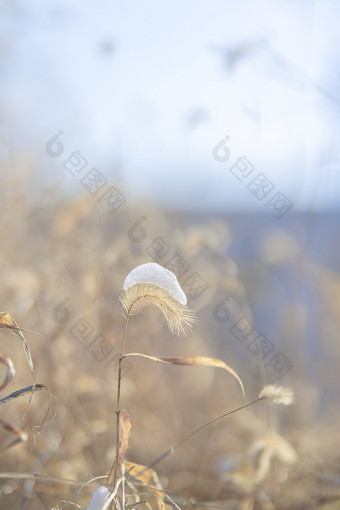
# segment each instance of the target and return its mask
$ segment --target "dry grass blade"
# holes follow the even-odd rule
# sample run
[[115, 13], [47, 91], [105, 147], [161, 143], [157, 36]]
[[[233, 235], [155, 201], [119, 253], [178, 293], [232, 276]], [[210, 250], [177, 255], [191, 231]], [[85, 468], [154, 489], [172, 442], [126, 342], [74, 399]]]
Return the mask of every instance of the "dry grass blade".
[[[156, 498], [156, 505], [158, 510], [160, 510], [166, 507], [164, 499], [163, 489], [160, 483], [157, 473], [152, 469], [147, 468], [146, 466], [124, 461], [125, 468], [128, 473], [129, 478], [133, 478], [134, 482], [134, 486], [140, 484], [144, 487], [148, 488], [150, 494]], [[138, 492], [138, 494], [140, 497], [143, 493]]]
[[126, 455], [129, 446], [131, 429], [132, 425], [130, 417], [127, 412], [123, 408], [119, 412], [119, 442], [118, 449], [117, 464], [115, 462], [110, 471], [108, 478], [108, 484], [112, 484], [115, 478], [119, 472]]
[[169, 495], [169, 494], [164, 491], [163, 492], [165, 497], [168, 498], [171, 503], [172, 503], [173, 507], [177, 509], [178, 510], [182, 510], [176, 503]]
[[40, 384], [35, 384], [37, 385], [32, 385], [28, 387], [18, 390], [0, 399], [0, 405], [4, 404], [14, 399], [27, 394], [28, 393], [30, 393], [44, 389], [48, 392], [49, 396], [51, 396], [51, 395], [46, 385]]
[[36, 385], [35, 380], [35, 375], [33, 363], [29, 349], [28, 345], [24, 336], [17, 323], [16, 323], [8, 312], [0, 312], [0, 327], [6, 328], [10, 330], [14, 334], [19, 337], [19, 338], [22, 343], [27, 361], [32, 374], [33, 379], [33, 383], [32, 388], [30, 399], [28, 403], [27, 409], [23, 419], [24, 420], [26, 414], [31, 402]]
[[137, 506], [143, 504], [150, 510], [152, 510], [152, 508], [148, 501], [145, 499], [138, 501], [135, 503], [131, 505], [126, 506], [126, 510], [129, 509], [133, 509]]
[[223, 361], [219, 359], [208, 357], [203, 356], [183, 357], [172, 358], [164, 357], [157, 357], [143, 354], [139, 353], [127, 353], [122, 357], [133, 356], [137, 356], [149, 359], [160, 363], [176, 365], [193, 366], [205, 366], [210, 367], [221, 368], [225, 370], [231, 374], [238, 382], [241, 388], [244, 399], [245, 397], [245, 392], [243, 383], [241, 379], [237, 373], [228, 365]]
[[50, 411], [51, 407], [51, 402], [52, 396], [47, 386], [41, 384], [37, 384], [16, 391], [0, 399], [0, 405], [4, 404], [19, 397], [23, 396], [29, 393], [33, 393], [43, 389], [47, 391], [49, 397], [49, 401], [47, 409], [45, 414], [40, 424], [37, 428], [37, 431], [34, 436], [34, 441], [33, 445], [34, 445], [45, 422]]
[[[11, 326], [11, 329], [14, 330], [22, 332], [31, 334], [37, 336], [42, 337], [40, 338], [45, 338], [44, 335], [41, 334], [33, 331], [22, 328], [18, 326]], [[2, 327], [6, 327], [8, 326], [2, 325], [0, 323], [0, 328]], [[7, 313], [9, 312], [0, 312], [0, 314]]]
[[126, 505], [124, 510], [133, 509], [139, 505], [143, 504], [148, 508], [151, 510], [166, 510], [170, 507], [166, 506], [165, 507], [164, 497], [162, 493], [155, 490], [152, 491], [138, 492], [138, 497], [144, 496], [143, 497], [147, 496], [150, 500], [151, 497], [156, 506], [151, 506], [151, 505], [147, 499], [140, 499], [139, 501], [135, 501], [134, 503]]
[[159, 480], [158, 476], [155, 470], [147, 468], [146, 466], [130, 462], [125, 460], [124, 463], [126, 472], [137, 481], [141, 483], [146, 486], [151, 486], [155, 487], [159, 490], [163, 490]]
[[[84, 482], [78, 480], [74, 480], [50, 475], [44, 475], [40, 473], [35, 473], [15, 472], [17, 473], [11, 472], [0, 472], [0, 479], [28, 480], [35, 480], [44, 482], [65, 484], [70, 485], [78, 486]], [[103, 475], [102, 478], [106, 478]]]
[[0, 419], [0, 426], [5, 430], [11, 434], [12, 434], [12, 439], [6, 444], [0, 444], [1, 451], [7, 449], [16, 444], [19, 442], [26, 442], [28, 437], [26, 432], [20, 428], [13, 425]]
[[1, 385], [0, 386], [0, 391], [6, 387], [8, 383], [12, 380], [15, 374], [15, 368], [13, 363], [11, 359], [6, 356], [0, 354], [0, 363], [6, 366], [7, 368], [6, 374], [4, 379]]

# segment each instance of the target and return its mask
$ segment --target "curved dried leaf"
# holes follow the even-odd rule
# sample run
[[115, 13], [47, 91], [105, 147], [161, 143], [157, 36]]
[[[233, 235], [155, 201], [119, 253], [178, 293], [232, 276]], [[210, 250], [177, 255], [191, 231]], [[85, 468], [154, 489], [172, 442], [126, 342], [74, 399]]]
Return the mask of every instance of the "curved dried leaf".
[[12, 380], [15, 374], [15, 368], [13, 363], [11, 359], [6, 356], [0, 354], [0, 363], [1, 363], [7, 367], [7, 369], [5, 377], [3, 381], [0, 385], [0, 391], [6, 387], [8, 383]]
[[35, 443], [44, 424], [50, 411], [51, 407], [51, 403], [52, 395], [49, 390], [48, 387], [42, 384], [36, 384], [16, 391], [0, 399], [0, 405], [4, 404], [19, 397], [23, 396], [29, 393], [33, 394], [35, 392], [41, 390], [46, 390], [48, 394], [49, 400], [48, 406], [45, 414], [41, 423], [37, 428], [37, 433], [36, 431], [35, 436], [34, 443]]
[[108, 484], [112, 484], [114, 477], [115, 472], [119, 473], [120, 470], [128, 449], [130, 440], [130, 435], [132, 424], [129, 414], [122, 408], [119, 412], [119, 435], [118, 456], [117, 469], [113, 463], [108, 479]]
[[130, 462], [125, 460], [124, 462], [125, 468], [126, 473], [127, 473], [137, 481], [141, 483], [146, 486], [152, 486], [159, 490], [163, 490], [161, 485], [156, 471], [146, 466], [135, 463]]
[[210, 367], [221, 368], [225, 370], [231, 374], [238, 382], [241, 388], [244, 399], [245, 397], [245, 392], [243, 383], [241, 379], [237, 373], [228, 365], [223, 361], [219, 359], [208, 357], [203, 356], [183, 357], [172, 358], [164, 357], [157, 357], [144, 354], [140, 353], [128, 353], [123, 356], [123, 358], [130, 356], [137, 356], [149, 359], [160, 363], [176, 365], [195, 366], [205, 366]]
[[30, 405], [35, 388], [36, 385], [35, 380], [35, 375], [33, 363], [29, 348], [25, 338], [17, 323], [14, 320], [8, 312], [0, 312], [0, 328], [6, 328], [10, 330], [14, 334], [19, 337], [19, 338], [22, 343], [27, 361], [32, 375], [33, 381], [32, 390], [29, 402], [27, 407], [27, 411]]
[[160, 483], [157, 473], [152, 469], [146, 466], [126, 461], [124, 461], [125, 469], [126, 473], [128, 473], [128, 477], [134, 478], [134, 487], [139, 483], [143, 486], [147, 487], [151, 494], [156, 497], [155, 505], [158, 510], [163, 510], [168, 507], [166, 506], [164, 498], [163, 489]]
[[43, 389], [47, 391], [50, 396], [50, 394], [48, 389], [46, 385], [41, 384], [37, 384], [34, 386], [32, 385], [28, 387], [18, 390], [0, 399], [0, 405], [4, 404], [14, 399], [32, 392], [38, 391]]

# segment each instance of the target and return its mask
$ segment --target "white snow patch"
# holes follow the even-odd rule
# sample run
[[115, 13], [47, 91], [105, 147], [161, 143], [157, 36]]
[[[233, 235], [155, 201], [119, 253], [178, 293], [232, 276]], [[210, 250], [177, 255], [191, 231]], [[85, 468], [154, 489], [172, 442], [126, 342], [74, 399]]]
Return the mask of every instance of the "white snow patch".
[[106, 507], [104, 506], [110, 494], [110, 491], [104, 486], [100, 486], [95, 492], [93, 495], [92, 499], [89, 506], [88, 505], [87, 510], [101, 510]]
[[175, 274], [171, 271], [156, 263], [147, 263], [138, 266], [131, 271], [124, 280], [123, 289], [126, 290], [130, 287], [136, 284], [153, 284], [167, 291], [173, 299], [183, 305], [186, 305], [187, 301], [186, 296], [178, 282]]

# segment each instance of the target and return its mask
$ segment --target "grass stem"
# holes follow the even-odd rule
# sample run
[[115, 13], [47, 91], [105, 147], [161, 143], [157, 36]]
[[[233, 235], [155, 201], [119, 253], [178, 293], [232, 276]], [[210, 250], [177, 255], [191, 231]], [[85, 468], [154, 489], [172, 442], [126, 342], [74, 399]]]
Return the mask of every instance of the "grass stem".
[[121, 385], [122, 371], [122, 367], [123, 357], [128, 325], [129, 319], [129, 314], [127, 314], [125, 323], [121, 345], [118, 369], [117, 395], [116, 400], [116, 453], [114, 462], [110, 470], [108, 477], [108, 484], [112, 484], [114, 488], [116, 484], [118, 476], [118, 457], [119, 453], [120, 433], [120, 426], [119, 422], [120, 414]]

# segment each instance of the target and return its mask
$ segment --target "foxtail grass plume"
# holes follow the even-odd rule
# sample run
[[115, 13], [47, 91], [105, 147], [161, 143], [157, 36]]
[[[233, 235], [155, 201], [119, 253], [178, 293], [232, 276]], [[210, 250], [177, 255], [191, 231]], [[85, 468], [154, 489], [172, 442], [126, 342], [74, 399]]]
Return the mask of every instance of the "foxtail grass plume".
[[283, 405], [287, 406], [294, 403], [294, 393], [292, 389], [287, 387], [280, 386], [273, 384], [269, 384], [264, 386], [259, 395], [259, 399], [265, 399], [267, 405]]
[[164, 319], [168, 327], [171, 332], [178, 335], [187, 333], [196, 322], [195, 315], [190, 309], [186, 307], [187, 299], [185, 294], [180, 286], [174, 273], [156, 263], [148, 263], [138, 266], [129, 273], [125, 279], [123, 286], [123, 293], [120, 298], [126, 317], [135, 315], [141, 311], [146, 305], [155, 305], [162, 311]]

